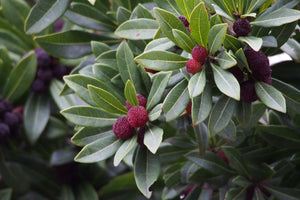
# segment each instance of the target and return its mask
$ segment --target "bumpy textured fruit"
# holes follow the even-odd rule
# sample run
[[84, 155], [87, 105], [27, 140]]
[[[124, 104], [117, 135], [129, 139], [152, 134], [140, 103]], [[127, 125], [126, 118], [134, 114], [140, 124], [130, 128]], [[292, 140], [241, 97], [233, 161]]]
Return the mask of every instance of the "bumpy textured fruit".
[[143, 106], [134, 106], [128, 111], [127, 116], [127, 117], [129, 124], [133, 127], [140, 127], [144, 125], [145, 125], [148, 120], [148, 114], [146, 110]]
[[182, 116], [185, 117], [186, 117], [190, 115], [191, 113], [192, 105], [191, 101], [186, 108], [185, 111], [186, 109], [186, 113]]
[[73, 67], [69, 67], [60, 65], [55, 65], [53, 68], [53, 76], [58, 79], [61, 80], [63, 79], [61, 78], [65, 75], [69, 74], [71, 72], [72, 68]]
[[187, 18], [181, 15], [177, 17], [182, 21], [185, 26], [185, 27], [189, 27], [189, 23], [187, 19], [185, 19]]
[[48, 88], [48, 85], [42, 80], [38, 78], [39, 79], [35, 79], [31, 86], [31, 91], [37, 94], [40, 94], [46, 92]]
[[19, 117], [17, 113], [14, 113], [9, 112], [5, 113], [3, 118], [5, 119], [3, 120], [5, 124], [6, 124], [10, 127], [12, 128], [18, 126], [21, 122]]
[[11, 112], [13, 108], [12, 104], [7, 100], [2, 100], [0, 103], [0, 117], [6, 113], [7, 112]]
[[187, 72], [194, 74], [200, 71], [201, 67], [201, 65], [198, 61], [194, 59], [189, 59], [191, 60], [188, 60], [186, 64], [186, 68]]
[[53, 74], [51, 69], [49, 68], [44, 69], [40, 68], [42, 69], [38, 69], [37, 73], [37, 77], [42, 80], [46, 82], [50, 82], [53, 77]]
[[248, 64], [252, 72], [253, 77], [260, 81], [268, 82], [267, 80], [270, 78], [271, 74], [272, 71], [270, 67], [268, 58], [264, 54], [262, 51], [254, 51], [253, 49], [249, 48], [244, 51], [245, 55], [247, 59]]
[[145, 147], [144, 141], [144, 137], [146, 129], [146, 128], [147, 127], [144, 126], [140, 127], [140, 128], [138, 132], [138, 135], [137, 140], [138, 144], [142, 147]]
[[134, 129], [129, 123], [127, 117], [119, 117], [115, 122], [113, 126], [113, 131], [116, 137], [122, 139], [127, 139], [131, 137], [134, 133]]
[[250, 23], [247, 19], [241, 18], [237, 20], [236, 20], [233, 26], [233, 29], [237, 36], [247, 36], [251, 31], [251, 27]]
[[41, 68], [48, 68], [50, 67], [52, 63], [52, 59], [50, 55], [45, 52], [44, 50], [39, 47], [40, 48], [35, 49], [35, 51], [37, 58], [38, 67]]
[[3, 138], [7, 137], [10, 133], [10, 129], [8, 125], [4, 123], [1, 123], [0, 121], [0, 141], [2, 137]]
[[241, 100], [247, 103], [250, 103], [254, 101], [258, 100], [258, 97], [256, 93], [254, 85], [254, 81], [250, 79], [251, 80], [248, 80], [244, 82], [239, 86], [241, 86], [241, 90], [239, 91], [241, 91], [240, 96], [241, 96]]
[[204, 49], [206, 48], [198, 45], [194, 47], [191, 53], [193, 58], [194, 59], [199, 62], [200, 62], [204, 61], [207, 57], [208, 54], [206, 49]]
[[[145, 97], [140, 94], [138, 94], [136, 95], [138, 100], [139, 106], [141, 106], [146, 107], [147, 101]], [[132, 106], [127, 100], [126, 102], [126, 107], [128, 111]]]
[[243, 72], [242, 71], [239, 67], [235, 66], [229, 69], [227, 70], [232, 73], [238, 81], [240, 83], [242, 83], [244, 78]]

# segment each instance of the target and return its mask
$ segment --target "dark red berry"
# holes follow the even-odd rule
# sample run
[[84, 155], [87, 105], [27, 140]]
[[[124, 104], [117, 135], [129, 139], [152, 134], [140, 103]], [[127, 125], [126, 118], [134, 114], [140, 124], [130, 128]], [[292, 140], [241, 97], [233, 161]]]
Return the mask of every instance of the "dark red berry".
[[13, 108], [13, 107], [10, 101], [6, 100], [4, 100], [0, 102], [0, 117], [1, 117], [7, 112], [11, 112]]
[[191, 53], [193, 58], [194, 59], [199, 62], [201, 62], [205, 60], [207, 58], [208, 54], [206, 49], [204, 49], [206, 48], [198, 45], [194, 47]]
[[40, 48], [35, 49], [35, 51], [37, 58], [38, 67], [41, 68], [48, 68], [50, 67], [52, 63], [52, 59], [50, 55], [45, 52], [44, 50], [39, 47]]
[[5, 124], [6, 124], [11, 128], [12, 128], [19, 125], [20, 121], [20, 119], [17, 113], [15, 113], [7, 112], [6, 114], [5, 112], [3, 119], [5, 120], [3, 120]]
[[146, 127], [144, 126], [140, 127], [139, 130], [137, 140], [138, 144], [142, 147], [145, 147], [144, 141], [144, 137], [146, 129]]
[[69, 74], [72, 69], [71, 67], [68, 67], [60, 65], [55, 65], [53, 68], [53, 76], [58, 79], [61, 80], [62, 80], [62, 77]]
[[129, 123], [127, 117], [119, 117], [115, 122], [113, 126], [113, 131], [116, 137], [122, 139], [127, 139], [131, 137], [134, 133], [134, 129]]
[[53, 76], [52, 70], [49, 68], [44, 69], [40, 68], [42, 69], [38, 69], [37, 73], [37, 77], [42, 80], [46, 82], [50, 82]]
[[5, 137], [9, 136], [10, 132], [10, 129], [8, 125], [4, 123], [1, 123], [0, 121], [0, 141], [2, 137], [3, 138], [7, 138]]
[[254, 81], [252, 80], [247, 80], [249, 81], [241, 82], [243, 83], [239, 86], [241, 86], [241, 90], [239, 91], [241, 91], [240, 96], [241, 96], [241, 100], [247, 103], [250, 103], [254, 101], [258, 100], [258, 97], [256, 93], [254, 85]]
[[144, 68], [146, 72], [149, 72], [154, 74], [158, 72], [158, 71], [146, 68]]
[[[141, 106], [146, 107], [147, 101], [145, 97], [140, 94], [138, 94], [136, 95], [138, 100], [139, 106]], [[126, 102], [126, 107], [128, 111], [131, 107], [132, 107], [130, 103], [127, 101]]]
[[261, 80], [264, 82], [270, 85], [272, 85], [272, 78], [273, 77], [269, 76], [264, 80]]
[[191, 113], [192, 105], [191, 101], [186, 108], [185, 111], [186, 109], [186, 113], [182, 116], [185, 117], [186, 117], [190, 115]]
[[198, 61], [194, 59], [189, 59], [191, 60], [188, 60], [186, 64], [186, 68], [187, 72], [194, 74], [200, 71], [201, 67], [201, 65]]
[[189, 27], [189, 23], [187, 19], [185, 19], [187, 18], [181, 15], [177, 17], [182, 21], [185, 26], [185, 27]]
[[35, 79], [31, 86], [31, 91], [37, 94], [41, 94], [47, 91], [48, 87], [48, 83], [47, 85], [43, 80], [39, 79]]
[[240, 83], [242, 83], [244, 78], [244, 75], [242, 71], [239, 67], [235, 66], [229, 69], [227, 70], [232, 73], [238, 81]]
[[134, 106], [128, 111], [127, 116], [129, 124], [133, 127], [140, 127], [144, 125], [145, 125], [148, 120], [148, 114], [146, 110], [143, 106]]
[[233, 26], [233, 29], [237, 36], [247, 36], [251, 31], [251, 27], [250, 23], [247, 19], [243, 18], [239, 18], [241, 19], [236, 20]]
[[222, 151], [218, 151], [216, 154], [228, 164], [229, 162], [229, 161], [224, 152]]

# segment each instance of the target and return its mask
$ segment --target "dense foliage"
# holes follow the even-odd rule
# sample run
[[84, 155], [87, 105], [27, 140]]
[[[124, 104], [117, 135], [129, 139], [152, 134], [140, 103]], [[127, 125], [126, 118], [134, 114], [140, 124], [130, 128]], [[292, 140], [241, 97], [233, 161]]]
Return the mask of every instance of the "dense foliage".
[[[188, 200], [201, 199], [256, 199], [293, 200], [300, 199], [300, 96], [299, 69], [300, 55], [299, 0], [143, 0], [139, 1], [133, 0], [38, 0], [0, 0], [0, 199], [31, 199], [105, 199], [184, 199]], [[284, 52], [293, 60], [270, 66], [269, 57]]]

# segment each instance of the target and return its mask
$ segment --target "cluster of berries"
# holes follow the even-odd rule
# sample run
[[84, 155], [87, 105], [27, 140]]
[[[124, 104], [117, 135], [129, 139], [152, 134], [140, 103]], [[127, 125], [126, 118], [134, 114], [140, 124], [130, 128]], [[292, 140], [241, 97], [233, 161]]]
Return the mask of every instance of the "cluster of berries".
[[147, 103], [147, 100], [141, 94], [137, 94], [137, 98], [139, 103], [139, 106], [132, 106], [127, 100], [126, 103], [126, 108], [128, 109], [127, 116], [121, 117], [117, 119], [113, 126], [113, 131], [116, 137], [122, 139], [127, 139], [134, 135], [135, 131], [135, 128], [139, 128], [138, 140], [139, 144], [143, 144], [143, 139], [145, 131], [145, 127], [144, 126], [148, 120], [148, 114], [145, 108]]
[[242, 36], [246, 36], [250, 33], [252, 29], [251, 30], [251, 25], [249, 21], [247, 19], [243, 18], [238, 18], [240, 19], [236, 20], [233, 26], [233, 29], [236, 34], [237, 37]]
[[253, 49], [249, 48], [244, 51], [249, 67], [252, 72], [253, 73], [247, 72], [248, 76], [248, 80], [244, 81], [244, 76], [243, 72], [240, 68], [236, 66], [228, 70], [237, 78], [237, 79], [240, 84], [241, 88], [241, 100], [248, 103], [258, 100], [258, 97], [255, 91], [255, 87], [254, 86], [255, 80], [264, 82], [270, 85], [272, 84], [271, 73], [272, 71], [269, 64], [269, 61], [266, 55], [261, 51], [254, 51]]
[[177, 17], [183, 22], [183, 23], [188, 31], [190, 32], [189, 26], [190, 24], [186, 18], [187, 17], [185, 17], [181, 15]]
[[13, 107], [11, 103], [7, 100], [3, 100], [1, 96], [0, 97], [0, 142], [5, 142], [8, 137], [12, 137], [18, 135], [20, 132], [20, 126], [22, 122], [23, 121], [22, 116], [18, 110], [18, 109], [13, 110]]
[[31, 87], [32, 92], [39, 94], [46, 92], [49, 86], [50, 81], [54, 78], [61, 80], [63, 76], [69, 74], [72, 69], [72, 67], [70, 67], [59, 65], [56, 59], [52, 57], [48, 54], [42, 49], [38, 47], [35, 51], [37, 58], [38, 67], [37, 72], [35, 79], [32, 84]]
[[208, 55], [206, 48], [198, 45], [194, 47], [191, 53], [193, 58], [193, 59], [188, 60], [186, 64], [186, 68], [187, 72], [194, 74], [200, 71], [201, 67], [204, 63]]

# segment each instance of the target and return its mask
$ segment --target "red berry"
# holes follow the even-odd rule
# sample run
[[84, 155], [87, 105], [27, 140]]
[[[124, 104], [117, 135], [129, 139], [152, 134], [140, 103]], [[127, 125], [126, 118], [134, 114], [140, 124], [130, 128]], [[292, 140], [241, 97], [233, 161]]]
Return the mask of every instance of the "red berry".
[[186, 108], [185, 111], [186, 109], [186, 113], [182, 116], [185, 117], [186, 117], [190, 115], [191, 113], [192, 105], [191, 101]]
[[207, 51], [204, 47], [197, 45], [199, 46], [195, 46], [192, 51], [191, 53], [193, 58], [199, 62], [204, 61], [206, 58], [208, 54], [207, 55]]
[[113, 126], [113, 131], [116, 137], [122, 139], [127, 139], [131, 137], [134, 133], [134, 129], [129, 123], [127, 117], [119, 117], [115, 122]]
[[188, 60], [186, 64], [186, 68], [187, 72], [194, 74], [200, 71], [201, 67], [201, 65], [198, 61], [194, 59], [189, 59], [191, 60]]
[[127, 114], [128, 121], [131, 126], [136, 127], [140, 127], [144, 125], [145, 125], [148, 120], [148, 114], [146, 110], [143, 106], [135, 106], [131, 108], [130, 109]]
[[258, 99], [255, 89], [253, 80], [249, 80], [244, 82], [239, 86], [241, 86], [241, 90], [240, 97], [241, 95], [241, 100], [247, 103], [250, 103], [257, 100]]
[[[139, 106], [141, 106], [146, 107], [147, 101], [145, 97], [140, 94], [138, 94], [136, 95], [138, 100]], [[130, 103], [127, 101], [126, 102], [126, 107], [128, 111], [131, 107], [132, 107]]]
[[154, 74], [158, 72], [158, 71], [146, 68], [144, 68], [146, 72], [149, 72]]
[[241, 18], [237, 20], [236, 20], [233, 26], [233, 28], [234, 32], [238, 35], [236, 36], [247, 36], [251, 31], [251, 27], [250, 23], [247, 19]]

